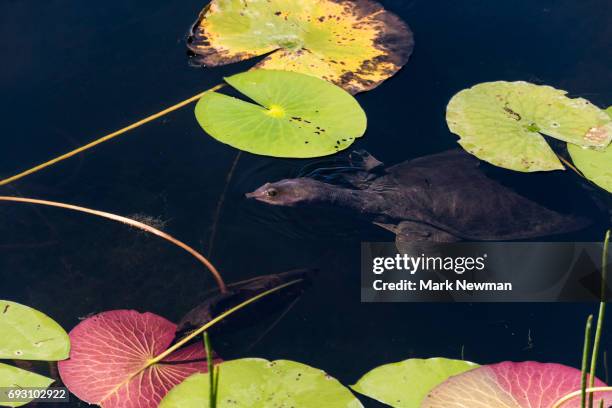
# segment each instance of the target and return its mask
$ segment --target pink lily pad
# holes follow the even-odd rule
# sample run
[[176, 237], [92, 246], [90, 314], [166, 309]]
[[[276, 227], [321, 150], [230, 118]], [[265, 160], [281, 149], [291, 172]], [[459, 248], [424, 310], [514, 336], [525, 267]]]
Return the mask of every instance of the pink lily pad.
[[179, 349], [158, 364], [146, 367], [148, 361], [165, 351], [174, 339], [176, 329], [176, 325], [162, 317], [151, 313], [141, 313], [131, 310], [116, 310], [101, 313], [84, 320], [69, 333], [71, 344], [70, 358], [58, 364], [61, 378], [70, 391], [83, 401], [107, 408], [155, 408], [170, 389], [182, 382], [187, 377], [198, 372], [207, 372], [207, 367], [204, 348], [201, 342]]
[[[432, 390], [423, 401], [421, 408], [492, 408], [551, 408], [560, 398], [581, 388], [581, 371], [574, 368], [558, 364], [530, 362], [516, 363], [510, 361], [497, 364], [485, 366], [452, 377]], [[612, 392], [603, 392], [594, 394], [598, 406], [601, 399], [605, 400], [604, 406], [609, 407], [612, 403]], [[580, 395], [564, 404], [562, 408], [580, 408]], [[595, 380], [595, 386], [606, 386], [601, 380]]]

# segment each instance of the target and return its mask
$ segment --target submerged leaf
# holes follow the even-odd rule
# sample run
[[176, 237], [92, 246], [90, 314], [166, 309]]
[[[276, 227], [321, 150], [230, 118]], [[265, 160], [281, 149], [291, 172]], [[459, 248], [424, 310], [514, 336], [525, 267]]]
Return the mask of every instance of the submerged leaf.
[[6, 300], [0, 300], [0, 359], [55, 361], [67, 358], [70, 348], [70, 342], [67, 334], [59, 324], [44, 314], [30, 307]]
[[[583, 148], [572, 144], [568, 144], [568, 150], [574, 163], [587, 178], [602, 188], [612, 193], [612, 144], [602, 151], [588, 148]], [[605, 111], [612, 119], [612, 107], [610, 107]]]
[[[322, 371], [300, 363], [284, 360], [270, 361], [252, 358], [223, 362], [219, 367], [218, 408], [288, 407], [295, 408], [312, 408], [316, 407], [335, 408], [363, 408], [362, 404], [355, 398], [351, 392], [337, 381]], [[209, 408], [209, 374], [195, 374], [169, 392], [160, 404], [159, 408]]]
[[199, 342], [178, 350], [159, 363], [148, 367], [149, 361], [166, 350], [174, 338], [176, 326], [168, 320], [151, 313], [141, 313], [131, 310], [117, 310], [97, 314], [83, 321], [70, 332], [72, 347], [69, 360], [61, 361], [58, 366], [61, 378], [70, 391], [86, 402], [109, 408], [155, 407], [169, 390], [194, 373], [207, 371], [207, 367], [203, 345]]
[[293, 71], [314, 75], [335, 83], [353, 94], [374, 88], [383, 81], [397, 72], [408, 60], [414, 45], [412, 33], [406, 24], [375, 1], [369, 0], [302, 0], [296, 1], [274, 0], [213, 0], [203, 11], [193, 28], [188, 44], [196, 63], [209, 66], [223, 65], [271, 53], [258, 64], [257, 68]]
[[47, 387], [55, 381], [53, 379], [12, 366], [0, 363], [0, 406], [17, 407], [27, 404], [31, 400], [20, 402], [8, 402], [15, 399], [8, 396], [9, 389], [34, 388], [38, 388], [42, 389]]
[[383, 365], [372, 370], [366, 374], [351, 388], [355, 391], [396, 408], [419, 408], [422, 401], [432, 389], [450, 377], [476, 368], [479, 365], [466, 361], [441, 358], [431, 358], [429, 359], [409, 359], [401, 362]]
[[[570, 367], [558, 364], [547, 364], [532, 362], [514, 363], [510, 361], [478, 368], [456, 376], [452, 377], [431, 391], [421, 404], [421, 408], [492, 408], [551, 408], [556, 401], [568, 394], [581, 389], [581, 371]], [[604, 406], [608, 407], [612, 402], [612, 392], [603, 392], [595, 394], [595, 401], [605, 400]], [[579, 408], [581, 403], [579, 395], [563, 405], [564, 408]], [[606, 385], [597, 379], [595, 386]]]
[[364, 112], [354, 98], [337, 86], [312, 76], [285, 71], [261, 70], [254, 70], [232, 76], [225, 79], [229, 84], [255, 102], [251, 103], [216, 92], [210, 92], [204, 95], [197, 104], [195, 112], [198, 121], [205, 131], [216, 139], [244, 151], [267, 156], [302, 158], [323, 156], [335, 153], [350, 146], [354, 140], [364, 134], [367, 120]]
[[[181, 337], [201, 327], [211, 321], [214, 317], [218, 316], [241, 303], [271, 289], [292, 281], [302, 279], [300, 283], [290, 286], [284, 290], [269, 295], [259, 301], [248, 309], [248, 313], [243, 312], [244, 318], [236, 316], [228, 317], [217, 325], [223, 325], [223, 332], [227, 333], [236, 328], [243, 329], [259, 322], [261, 317], [272, 315], [282, 309], [293, 301], [303, 293], [306, 287], [310, 282], [310, 277], [315, 271], [308, 269], [297, 269], [277, 274], [263, 275], [250, 279], [229, 284], [225, 293], [216, 290], [206, 295], [202, 302], [185, 314], [178, 323], [177, 336]], [[227, 326], [228, 320], [235, 324]]]
[[612, 120], [601, 110], [583, 98], [572, 99], [567, 97], [565, 91], [546, 86], [540, 86], [525, 82], [511, 82], [499, 81], [479, 84], [456, 94], [449, 103], [447, 109], [447, 122], [451, 131], [460, 136], [459, 142], [467, 151], [481, 159], [501, 167], [524, 172], [556, 170], [564, 168], [542, 135], [548, 136], [581, 146], [602, 148], [608, 145], [612, 139]]

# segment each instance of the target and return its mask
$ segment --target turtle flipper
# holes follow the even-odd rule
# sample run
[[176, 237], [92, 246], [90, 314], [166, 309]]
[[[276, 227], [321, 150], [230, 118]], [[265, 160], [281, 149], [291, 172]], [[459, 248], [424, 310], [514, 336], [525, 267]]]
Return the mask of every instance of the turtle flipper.
[[377, 168], [384, 166], [384, 163], [378, 160], [365, 150], [361, 149], [350, 152], [349, 159], [352, 167], [358, 168], [369, 172]]
[[443, 230], [427, 224], [420, 223], [409, 221], [401, 221], [396, 228], [396, 243], [424, 242], [422, 241], [443, 243], [456, 242], [461, 241], [461, 238]]
[[410, 243], [411, 242], [437, 242], [444, 243], [461, 241], [462, 239], [450, 233], [430, 225], [411, 221], [403, 221], [396, 225], [376, 222], [373, 223], [396, 234], [396, 242]]
[[384, 164], [375, 158], [368, 152], [364, 150], [355, 150], [350, 153], [348, 157], [350, 165], [345, 171], [340, 170], [333, 175], [327, 178], [327, 182], [338, 185], [342, 185], [349, 188], [360, 189], [365, 189], [369, 187], [372, 181], [378, 178], [384, 169]]
[[433, 253], [438, 250], [435, 246], [436, 243], [449, 243], [461, 241], [461, 239], [445, 231], [426, 224], [409, 221], [403, 221], [396, 225], [374, 222], [374, 224], [386, 229], [396, 234], [396, 247], [399, 253], [406, 254], [418, 254], [424, 251], [430, 251], [427, 253]]
[[341, 161], [326, 167], [320, 167], [310, 171], [306, 171], [306, 167], [303, 169], [301, 177], [306, 177], [321, 181], [326, 183], [353, 189], [365, 189], [370, 185], [371, 181], [379, 177], [385, 165], [364, 150], [357, 150], [352, 152]]

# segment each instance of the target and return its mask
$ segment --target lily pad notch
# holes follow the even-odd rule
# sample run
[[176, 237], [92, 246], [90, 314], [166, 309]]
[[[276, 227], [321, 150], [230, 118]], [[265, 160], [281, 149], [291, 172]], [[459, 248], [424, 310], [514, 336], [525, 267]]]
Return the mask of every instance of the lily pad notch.
[[209, 365], [203, 342], [190, 343], [192, 340], [231, 314], [271, 294], [302, 281], [297, 279], [274, 287], [252, 297], [220, 314], [200, 327], [174, 342], [177, 326], [164, 318], [149, 312], [143, 314], [133, 310], [117, 310], [104, 312], [88, 318], [77, 325], [70, 333], [73, 346], [68, 360], [61, 362], [58, 366], [60, 375], [67, 388], [81, 399], [89, 403], [97, 404], [105, 408], [134, 408], [157, 406], [166, 393], [194, 373], [207, 372]]
[[254, 102], [252, 103], [217, 92], [211, 92], [204, 95], [196, 105], [195, 114], [199, 123], [208, 134], [219, 141], [244, 151], [261, 155], [290, 158], [306, 158], [323, 156], [333, 154], [349, 147], [354, 141], [365, 133], [367, 122], [365, 113], [355, 98], [339, 87], [321, 79], [308, 75], [287, 71], [265, 70], [253, 70], [225, 78], [226, 82]]
[[[301, 0], [297, 1], [211, 0], [200, 14], [188, 40], [188, 46], [193, 54], [192, 63], [211, 66], [227, 64], [270, 53], [256, 67], [261, 68], [293, 71], [313, 75], [336, 84], [352, 94], [372, 89], [399, 71], [408, 61], [414, 46], [413, 34], [409, 27], [396, 15], [387, 11], [378, 3], [372, 0]], [[200, 99], [202, 95], [220, 89], [220, 84], [86, 144], [66, 153], [9, 177], [0, 180], [0, 186], [9, 184], [54, 165], [166, 115]]]
[[602, 110], [583, 98], [569, 98], [566, 91], [521, 81], [514, 82], [498, 81], [478, 84], [455, 95], [448, 104], [446, 117], [449, 129], [460, 137], [458, 142], [465, 150], [483, 160], [500, 167], [523, 172], [563, 170], [564, 168], [556, 154], [544, 139], [544, 135], [578, 146], [591, 149], [605, 149], [612, 139], [612, 119]]
[[199, 343], [190, 345], [171, 354], [158, 363], [150, 365], [150, 361], [169, 347], [175, 336], [176, 325], [162, 317], [151, 313], [141, 313], [131, 310], [116, 310], [99, 313], [81, 322], [69, 333], [73, 346], [69, 359], [58, 363], [59, 372], [63, 382], [73, 394], [85, 402], [108, 408], [120, 407], [127, 408], [149, 406], [157, 406], [167, 392], [192, 374], [198, 372], [206, 372], [207, 364], [203, 346]]

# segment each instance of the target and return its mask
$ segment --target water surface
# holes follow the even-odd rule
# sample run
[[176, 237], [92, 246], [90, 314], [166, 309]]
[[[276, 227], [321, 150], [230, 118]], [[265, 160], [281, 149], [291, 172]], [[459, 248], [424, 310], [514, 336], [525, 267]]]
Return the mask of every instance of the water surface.
[[[359, 242], [394, 238], [374, 226], [333, 211], [270, 208], [244, 200], [243, 194], [265, 182], [297, 175], [306, 161], [276, 159], [242, 154], [229, 189], [211, 258], [229, 282], [303, 266], [320, 269], [315, 283], [285, 317], [257, 343], [252, 342], [267, 329], [265, 323], [254, 327], [245, 341], [219, 344], [223, 357], [258, 356], [273, 359], [292, 359], [320, 367], [349, 385], [374, 366], [411, 357], [459, 356], [481, 363], [514, 360], [553, 361], [578, 366], [585, 319], [596, 305], [582, 304], [359, 304]], [[128, 0], [107, 2], [4, 0], [0, 1], [0, 85], [2, 92], [0, 175], [7, 176], [52, 157], [219, 83], [223, 76], [245, 70], [252, 62], [211, 69], [194, 69], [187, 64], [184, 40], [190, 25], [204, 4], [199, 1]], [[416, 50], [407, 66], [396, 76], [372, 92], [357, 96], [370, 118], [367, 135], [355, 145], [389, 164], [455, 147], [455, 137], [446, 130], [444, 107], [454, 93], [475, 83], [494, 80], [526, 80], [562, 88], [604, 107], [612, 103], [612, 3], [606, 0], [414, 1], [390, 0], [382, 3], [407, 21], [415, 32]], [[90, 217], [52, 209], [2, 204], [0, 208], [0, 297], [28, 304], [48, 313], [69, 329], [88, 313], [119, 308], [145, 309], [177, 321], [214, 283], [202, 268], [181, 251], [126, 227]], [[89, 152], [0, 190], [0, 194], [15, 194], [68, 202], [121, 214], [154, 217], [170, 233], [206, 252], [215, 208], [236, 152], [202, 133], [189, 107]], [[600, 225], [564, 239], [599, 240], [606, 225]], [[563, 182], [537, 185], [543, 196], [563, 195]], [[612, 345], [607, 335], [602, 348]], [[568, 186], [577, 180], [567, 175]]]

